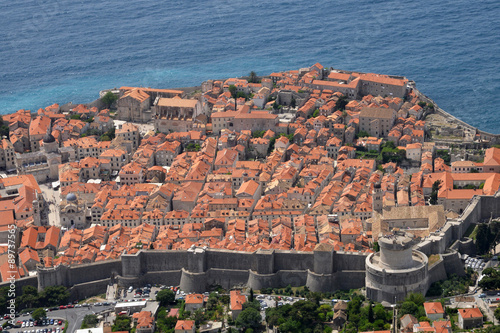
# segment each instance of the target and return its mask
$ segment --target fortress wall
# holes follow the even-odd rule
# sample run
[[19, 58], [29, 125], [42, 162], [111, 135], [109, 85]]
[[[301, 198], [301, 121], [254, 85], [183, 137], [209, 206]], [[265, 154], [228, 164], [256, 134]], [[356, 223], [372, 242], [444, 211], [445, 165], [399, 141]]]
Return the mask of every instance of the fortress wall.
[[115, 276], [121, 275], [122, 271], [122, 265], [120, 260], [110, 260], [91, 264], [87, 264], [71, 267], [68, 271], [68, 284], [75, 285], [89, 282], [98, 280], [107, 279], [109, 280], [112, 274]]
[[445, 270], [448, 276], [455, 274], [459, 276], [464, 276], [465, 274], [464, 265], [459, 256], [458, 252], [454, 251], [447, 253], [440, 254], [443, 259]]
[[277, 283], [275, 287], [283, 288], [289, 285], [293, 287], [298, 287], [306, 285], [307, 279], [307, 270], [281, 270], [276, 273], [277, 280], [276, 283]]
[[141, 263], [142, 251], [139, 252], [135, 254], [122, 254], [121, 258], [122, 266], [122, 274], [120, 274], [124, 277], [136, 277], [142, 274], [142, 267], [141, 269], [142, 264]]
[[271, 273], [273, 274], [260, 274], [254, 271], [250, 270], [249, 273], [248, 280], [247, 284], [249, 288], [251, 288], [255, 290], [260, 290], [266, 288], [271, 288], [277, 285], [278, 285], [278, 278], [277, 274]]
[[[21, 279], [16, 279], [15, 282], [16, 294], [18, 294], [22, 291], [22, 287], [26, 286], [30, 286], [37, 287], [38, 285], [38, 281], [37, 276], [28, 276], [30, 277], [19, 278]], [[0, 288], [5, 287], [10, 287], [10, 283], [9, 281], [5, 281], [0, 283]]]
[[480, 201], [481, 207], [483, 209], [480, 210], [482, 219], [488, 219], [492, 217], [494, 218], [500, 216], [500, 197], [492, 196], [482, 196]]
[[314, 266], [314, 260], [313, 253], [311, 252], [280, 251], [276, 251], [274, 255], [274, 271], [287, 270], [306, 270], [308, 269], [313, 270]]
[[[40, 290], [47, 286], [62, 285], [69, 287], [76, 285], [75, 293], [81, 293], [79, 285], [88, 286], [87, 290], [101, 290], [104, 281], [109, 281], [112, 273], [116, 274], [120, 286], [138, 286], [148, 283], [159, 283], [169, 285], [179, 285], [187, 291], [205, 291], [209, 285], [219, 284], [226, 288], [246, 284], [255, 289], [270, 287], [302, 286], [307, 284], [316, 290], [329, 291], [350, 289], [363, 287], [365, 279], [365, 262], [367, 255], [363, 253], [328, 252], [320, 251], [308, 252], [261, 250], [252, 253], [207, 249], [197, 249], [184, 251], [141, 251], [133, 255], [125, 254], [118, 260], [100, 262], [70, 267], [63, 265], [48, 269], [40, 269], [37, 277], [30, 277], [17, 280], [16, 285], [18, 289], [25, 285], [35, 285], [37, 281]], [[454, 239], [461, 238], [471, 223], [475, 223], [500, 216], [500, 197], [486, 196], [475, 196], [457, 221], [448, 221], [439, 233], [432, 235], [415, 247], [426, 254], [442, 253], [442, 261], [429, 271], [429, 281], [433, 282], [444, 277], [443, 271], [448, 274], [463, 274], [463, 266], [457, 252], [445, 253], [446, 249]], [[452, 249], [464, 253], [469, 253], [475, 248], [471, 240], [464, 239], [453, 244]], [[390, 284], [398, 281], [381, 281]], [[95, 286], [91, 285], [92, 281], [97, 281]], [[4, 281], [0, 286], [9, 285]], [[374, 275], [374, 279], [383, 278]], [[410, 287], [401, 286], [406, 290]]]
[[136, 288], [144, 286], [146, 284], [161, 284], [169, 286], [176, 286], [180, 284], [181, 274], [181, 270], [174, 270], [172, 271], [162, 271], [148, 272], [137, 277], [127, 277], [119, 276], [117, 279], [118, 286], [126, 288], [132, 286]]
[[456, 250], [462, 254], [467, 254], [473, 256], [477, 255], [476, 254], [476, 248], [473, 239], [469, 238], [465, 238], [465, 239], [457, 241], [458, 247]]
[[248, 270], [253, 264], [254, 254], [250, 252], [239, 252], [223, 250], [219, 251], [215, 250], [206, 250], [206, 267], [209, 268], [225, 269], [236, 270]]
[[334, 272], [347, 270], [352, 271], [361, 270], [365, 271], [365, 264], [366, 258], [368, 254], [362, 253], [340, 252], [341, 251], [334, 253], [333, 258], [333, 270]]
[[207, 277], [205, 272], [201, 273], [196, 273], [190, 272], [182, 268], [181, 273], [181, 277], [179, 285], [180, 289], [186, 292], [193, 292], [200, 293], [205, 291], [207, 287]]
[[231, 288], [244, 286], [248, 282], [249, 276], [249, 271], [247, 270], [214, 269], [210, 269], [206, 272], [200, 273], [195, 273], [182, 269], [179, 287], [184, 291], [202, 293], [209, 289], [210, 286], [219, 285], [226, 289], [231, 289]]
[[447, 275], [445, 267], [443, 258], [441, 257], [436, 263], [429, 268], [429, 285], [437, 281], [443, 280], [447, 280]]
[[253, 263], [250, 269], [257, 273], [262, 274], [270, 274], [274, 273], [274, 261], [275, 257], [274, 254], [274, 250], [264, 250], [260, 249], [255, 252], [253, 256]]
[[351, 270], [341, 271], [336, 273], [336, 281], [335, 290], [347, 290], [360, 288], [365, 286], [365, 279], [366, 273], [364, 269], [360, 270], [350, 271]]
[[307, 273], [307, 278], [306, 285], [311, 291], [315, 292], [330, 291], [331, 288], [335, 288], [336, 282], [335, 276], [331, 274], [317, 274], [313, 272], [308, 270]]
[[88, 298], [99, 294], [106, 293], [107, 287], [110, 283], [110, 279], [103, 279], [74, 285], [69, 289], [70, 295], [70, 301], [80, 300]]
[[141, 269], [143, 273], [149, 272], [160, 271], [166, 271], [179, 270], [183, 267], [187, 267], [189, 254], [187, 251], [144, 251], [140, 260], [141, 262]]
[[472, 200], [468, 206], [467, 206], [462, 214], [458, 219], [460, 226], [460, 231], [461, 233], [459, 239], [464, 234], [472, 223], [477, 223], [481, 221], [482, 217], [482, 203], [485, 197], [478, 196], [474, 196]]
[[207, 287], [216, 285], [220, 285], [225, 289], [232, 289], [236, 287], [242, 287], [246, 285], [248, 281], [249, 277], [249, 270], [240, 270], [218, 269], [210, 269], [207, 273]]

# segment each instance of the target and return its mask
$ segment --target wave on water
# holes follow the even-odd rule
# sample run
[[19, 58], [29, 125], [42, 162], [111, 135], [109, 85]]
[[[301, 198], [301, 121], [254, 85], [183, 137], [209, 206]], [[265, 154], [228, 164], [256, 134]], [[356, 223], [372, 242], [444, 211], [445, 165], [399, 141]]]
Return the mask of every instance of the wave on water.
[[198, 85], [206, 79], [246, 75], [253, 70], [262, 75], [277, 71], [306, 67], [318, 62], [324, 65], [349, 70], [401, 75], [416, 81], [418, 89], [435, 100], [441, 108], [480, 129], [500, 134], [500, 120], [497, 102], [500, 91], [500, 46], [496, 36], [500, 35], [499, 2], [492, 0], [481, 1], [474, 6], [464, 0], [434, 2], [429, 0], [410, 3], [399, 0], [342, 2], [321, 0], [316, 2], [219, 0], [172, 1], [161, 3], [140, 0], [125, 4], [120, 1], [79, 1], [61, 0], [24, 3], [0, 0], [2, 19], [0, 62], [0, 113], [10, 113], [22, 108], [34, 110], [55, 103], [85, 103], [97, 98], [99, 90], [127, 85], [169, 88]]

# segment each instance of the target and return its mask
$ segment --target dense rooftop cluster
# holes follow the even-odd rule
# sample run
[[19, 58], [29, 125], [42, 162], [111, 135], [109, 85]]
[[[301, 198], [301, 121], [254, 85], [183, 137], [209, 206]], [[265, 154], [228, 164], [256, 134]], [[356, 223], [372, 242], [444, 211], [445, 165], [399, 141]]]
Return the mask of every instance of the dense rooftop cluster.
[[[441, 203], [445, 209], [459, 215], [474, 195], [496, 193], [500, 185], [500, 148], [487, 149], [482, 162], [444, 160], [450, 149], [429, 142], [425, 116], [433, 107], [422, 102], [405, 78], [384, 75], [337, 71], [316, 64], [308, 68], [272, 74], [255, 82], [234, 78], [223, 81], [208, 80], [189, 98], [180, 90], [123, 87], [118, 91], [117, 112], [81, 105], [66, 107], [52, 105], [33, 114], [24, 110], [2, 117], [9, 126], [10, 139], [3, 139], [0, 146], [0, 166], [19, 175], [2, 179], [0, 185], [2, 214], [6, 216], [4, 226], [13, 221], [23, 229], [20, 239], [21, 275], [38, 266], [82, 263], [118, 258], [122, 253], [133, 253], [141, 249], [188, 249], [194, 245], [243, 251], [270, 249], [312, 251], [319, 243], [328, 243], [337, 251], [372, 251], [372, 225], [375, 212], [382, 214], [394, 207], [416, 207]], [[37, 182], [59, 181], [61, 187], [58, 211], [61, 226], [48, 228], [47, 205]], [[150, 128], [132, 121], [153, 123]]]

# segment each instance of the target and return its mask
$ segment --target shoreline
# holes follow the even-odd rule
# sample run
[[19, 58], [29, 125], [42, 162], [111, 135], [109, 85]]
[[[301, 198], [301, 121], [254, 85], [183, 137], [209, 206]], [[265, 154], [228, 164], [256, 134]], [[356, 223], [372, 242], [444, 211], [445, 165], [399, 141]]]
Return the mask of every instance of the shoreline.
[[[409, 79], [407, 80], [412, 84], [411, 89], [423, 100], [427, 103], [432, 103], [434, 106], [434, 113], [442, 116], [448, 119], [451, 123], [455, 123], [460, 126], [461, 126], [470, 131], [475, 131], [476, 133], [481, 135], [481, 140], [500, 141], [500, 134], [491, 133], [469, 124], [444, 110], [438, 106], [438, 104], [431, 98], [419, 91], [416, 87], [416, 82]], [[61, 109], [69, 109], [71, 106], [81, 104], [91, 107], [100, 105], [100, 97], [97, 98], [90, 102], [84, 103], [79, 103], [67, 102], [60, 105]], [[201, 84], [196, 86], [165, 88], [166, 89], [172, 89], [185, 91], [188, 94], [201, 89]], [[329, 69], [336, 71], [346, 73], [350, 73], [354, 71], [338, 69], [332, 67]], [[107, 88], [99, 91], [99, 97], [103, 91], [104, 92], [116, 90], [120, 88]], [[399, 75], [394, 75], [386, 74], [389, 76], [395, 78], [406, 78], [405, 76]], [[268, 78], [270, 75], [263, 75], [258, 78]], [[247, 79], [247, 76], [240, 76], [239, 79]], [[31, 114], [36, 114], [37, 110], [31, 110]], [[216, 79], [223, 81], [227, 79]], [[465, 144], [470, 141], [464, 141]], [[356, 73], [362, 73], [361, 71]], [[4, 114], [10, 114], [9, 112]]]

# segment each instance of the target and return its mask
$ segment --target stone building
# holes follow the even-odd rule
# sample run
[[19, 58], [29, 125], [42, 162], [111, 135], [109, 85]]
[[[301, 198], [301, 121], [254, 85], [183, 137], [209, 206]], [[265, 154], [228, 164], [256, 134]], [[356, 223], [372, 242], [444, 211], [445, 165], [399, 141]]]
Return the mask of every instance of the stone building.
[[175, 97], [173, 98], [160, 98], [155, 105], [155, 130], [165, 133], [172, 131], [180, 132], [183, 131], [189, 131], [192, 129], [195, 122], [195, 118], [199, 115], [203, 113], [202, 104], [199, 100], [191, 99], [183, 99], [179, 97]]
[[13, 144], [8, 140], [3, 138], [0, 144], [0, 168], [5, 169], [8, 173], [9, 171], [11, 172], [16, 170], [15, 159], [15, 152]]
[[38, 116], [32, 120], [29, 126], [29, 130], [30, 148], [32, 152], [38, 151], [40, 147], [40, 142], [46, 134], [48, 129], [50, 128], [51, 121], [49, 117], [43, 116]]
[[395, 120], [397, 115], [396, 111], [392, 109], [380, 108], [365, 107], [361, 109], [359, 117], [359, 126], [360, 131], [364, 131], [368, 132], [372, 136], [377, 137], [386, 137], [393, 126]]
[[365, 73], [360, 76], [361, 80], [360, 93], [365, 96], [370, 94], [374, 96], [379, 95], [383, 97], [387, 96], [403, 98], [406, 95], [408, 80], [404, 78], [397, 78], [391, 77], [387, 75], [370, 73]]
[[150, 108], [151, 104], [151, 97], [146, 92], [139, 88], [133, 88], [135, 89], [128, 90], [120, 97], [117, 103], [117, 115], [118, 119], [129, 121], [138, 122], [146, 122], [150, 120], [152, 116]]
[[410, 293], [421, 293], [425, 295], [429, 286], [428, 259], [425, 254], [411, 248], [415, 243], [413, 239], [401, 233], [394, 233], [394, 234], [378, 238], [378, 243], [380, 247], [380, 252], [370, 254], [366, 259], [366, 285], [367, 297], [375, 301], [380, 302], [386, 301], [392, 304], [402, 301]]
[[116, 139], [124, 141], [124, 142], [129, 141], [132, 145], [132, 149], [135, 150], [139, 146], [140, 142], [140, 136], [139, 129], [136, 125], [129, 123], [125, 123], [115, 130]]
[[64, 200], [60, 201], [60, 217], [61, 225], [68, 228], [74, 227], [80, 229], [87, 227], [87, 219], [86, 221], [87, 208], [85, 202], [81, 200], [73, 193], [69, 193]]

